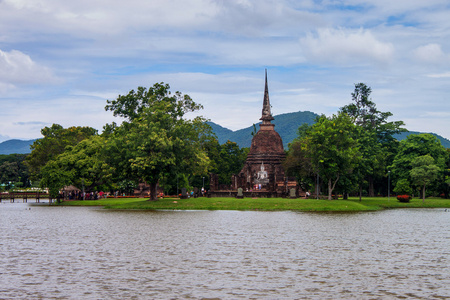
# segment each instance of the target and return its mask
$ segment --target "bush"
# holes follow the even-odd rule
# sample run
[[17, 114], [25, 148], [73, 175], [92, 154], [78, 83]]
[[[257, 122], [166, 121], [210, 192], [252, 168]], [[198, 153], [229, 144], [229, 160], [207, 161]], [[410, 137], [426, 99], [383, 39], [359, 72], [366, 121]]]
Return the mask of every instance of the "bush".
[[409, 203], [411, 199], [411, 196], [409, 195], [398, 195], [397, 198], [399, 202]]
[[412, 194], [413, 190], [411, 188], [409, 181], [406, 179], [401, 179], [399, 180], [398, 180], [395, 187], [393, 191], [399, 195], [408, 195]]

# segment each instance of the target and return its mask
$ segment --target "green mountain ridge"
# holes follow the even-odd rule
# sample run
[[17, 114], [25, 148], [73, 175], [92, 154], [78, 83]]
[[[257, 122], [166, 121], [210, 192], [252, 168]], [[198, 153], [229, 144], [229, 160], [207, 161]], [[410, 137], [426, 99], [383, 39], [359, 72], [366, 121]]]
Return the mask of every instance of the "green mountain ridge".
[[31, 153], [31, 151], [30, 147], [36, 139], [30, 140], [24, 140], [12, 139], [0, 143], [0, 154], [8, 155], [11, 154], [26, 154]]
[[[290, 142], [297, 137], [298, 127], [304, 123], [310, 125], [314, 124], [315, 120], [319, 115], [315, 113], [307, 111], [298, 111], [300, 112], [287, 113], [274, 116], [273, 124], [275, 124], [275, 129], [280, 135], [283, 141], [284, 148], [287, 149]], [[254, 130], [253, 126], [234, 131], [212, 122], [207, 122], [212, 128], [218, 139], [221, 145], [229, 140], [236, 143], [241, 147], [250, 147], [252, 138], [251, 134]], [[0, 154], [27, 154], [31, 152], [30, 148], [31, 144], [37, 139], [29, 140], [22, 140], [12, 139], [0, 143]], [[442, 145], [446, 148], [450, 148], [450, 140], [434, 133], [429, 133], [435, 136], [440, 140]], [[422, 132], [411, 131], [395, 135], [398, 140], [406, 139], [410, 134], [419, 134]], [[260, 122], [255, 124], [256, 131], [258, 131]]]
[[[290, 142], [297, 137], [298, 127], [304, 123], [311, 125], [315, 123], [315, 119], [320, 115], [307, 111], [300, 111], [297, 112], [282, 114], [274, 116], [273, 124], [275, 124], [275, 129], [280, 135], [283, 141], [284, 148], [287, 149]], [[235, 142], [241, 147], [250, 147], [252, 138], [251, 134], [254, 130], [253, 126], [234, 131], [221, 126], [213, 122], [207, 122], [212, 127], [213, 131], [217, 136], [220, 144], [224, 144], [228, 140]], [[409, 132], [401, 133], [394, 136], [396, 139], [401, 140], [405, 139], [412, 134], [419, 134], [424, 132], [410, 131]], [[450, 148], [450, 140], [434, 133], [429, 133], [441, 140], [441, 144], [446, 148]], [[256, 130], [259, 130], [260, 122], [256, 124]]]
[[[304, 123], [311, 125], [315, 123], [315, 119], [320, 115], [308, 111], [300, 112], [287, 113], [274, 116], [274, 120], [272, 122], [275, 126], [275, 130], [279, 133], [283, 141], [284, 148], [287, 149], [288, 145], [293, 139], [297, 137], [298, 127]], [[208, 122], [217, 136], [220, 144], [224, 144], [228, 140], [235, 142], [241, 147], [250, 147], [252, 138], [251, 134], [254, 130], [253, 126], [235, 131], [225, 128], [213, 122]], [[255, 124], [257, 132], [258, 131], [260, 122]]]
[[[411, 135], [412, 134], [421, 134], [425, 132], [410, 131], [402, 133], [393, 136], [400, 141], [407, 138], [407, 136]], [[436, 137], [440, 140], [442, 145], [446, 148], [450, 148], [450, 140], [447, 139], [437, 134], [433, 133], [427, 133]]]

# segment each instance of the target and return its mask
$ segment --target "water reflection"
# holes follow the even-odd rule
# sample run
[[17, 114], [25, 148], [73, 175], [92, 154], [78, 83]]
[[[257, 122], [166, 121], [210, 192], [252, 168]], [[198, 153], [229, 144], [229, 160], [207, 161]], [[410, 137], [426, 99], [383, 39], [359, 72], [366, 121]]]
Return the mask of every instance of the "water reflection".
[[351, 214], [330, 214], [279, 212], [193, 211], [142, 212], [108, 211], [97, 208], [32, 206], [20, 203], [10, 204], [0, 204], [1, 245], [0, 262], [4, 268], [1, 272], [0, 298], [122, 299], [126, 298], [147, 299], [151, 298], [290, 299], [327, 299], [346, 298], [369, 299], [410, 298], [436, 299], [449, 297], [450, 275], [448, 270], [450, 247], [450, 214], [442, 209], [398, 210]]

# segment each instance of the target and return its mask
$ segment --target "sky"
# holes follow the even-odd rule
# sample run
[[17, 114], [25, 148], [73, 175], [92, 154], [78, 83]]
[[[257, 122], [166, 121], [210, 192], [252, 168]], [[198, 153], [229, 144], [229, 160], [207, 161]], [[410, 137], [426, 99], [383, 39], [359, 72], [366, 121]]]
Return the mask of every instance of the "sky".
[[356, 83], [364, 83], [372, 89], [371, 99], [380, 111], [394, 113], [389, 121], [404, 120], [407, 130], [436, 133], [450, 140], [450, 2], [446, 0], [157, 0], [148, 1], [84, 0], [71, 1], [49, 0], [0, 0], [0, 140], [41, 138], [40, 130], [55, 123], [64, 126], [91, 126], [101, 131], [105, 123], [121, 122], [104, 109], [107, 99], [112, 100], [140, 86], [149, 87], [158, 82], [169, 83], [172, 90], [187, 94], [205, 107], [199, 114], [224, 127], [237, 131], [260, 121], [264, 92], [264, 69], [268, 72], [269, 92], [273, 115], [301, 111], [309, 111], [330, 116], [349, 103]]

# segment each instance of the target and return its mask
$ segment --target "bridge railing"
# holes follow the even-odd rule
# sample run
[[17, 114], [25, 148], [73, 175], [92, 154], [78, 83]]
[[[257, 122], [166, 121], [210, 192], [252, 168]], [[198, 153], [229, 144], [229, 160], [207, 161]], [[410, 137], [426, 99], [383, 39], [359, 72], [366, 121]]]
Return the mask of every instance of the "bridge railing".
[[0, 203], [3, 201], [8, 201], [13, 202], [17, 201], [21, 199], [23, 203], [28, 202], [29, 198], [31, 200], [35, 200], [35, 202], [39, 203], [41, 199], [49, 199], [49, 194], [40, 192], [9, 192], [7, 193], [0, 193]]

